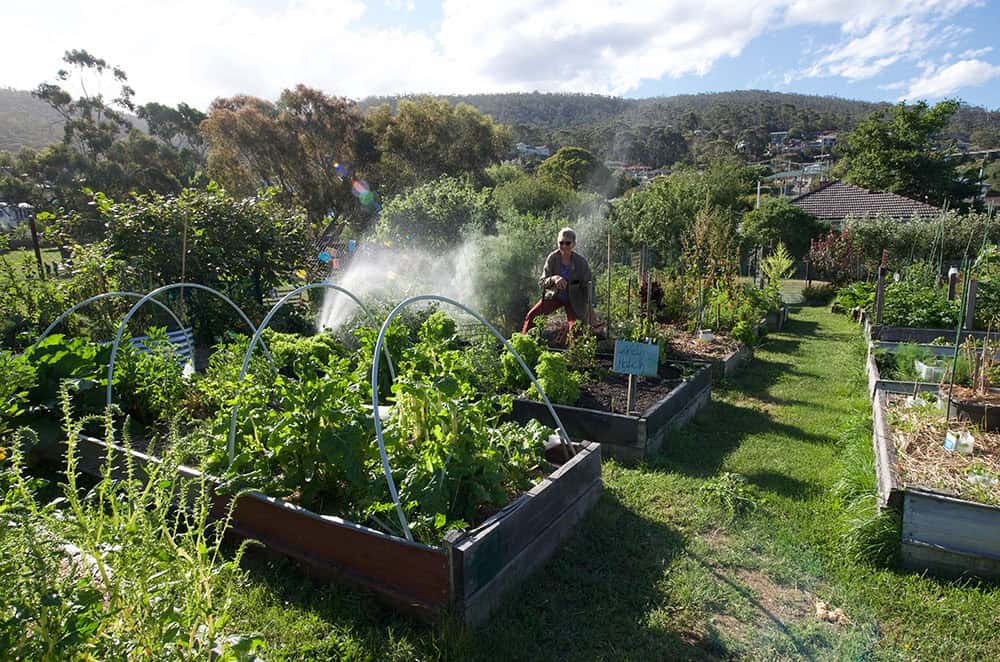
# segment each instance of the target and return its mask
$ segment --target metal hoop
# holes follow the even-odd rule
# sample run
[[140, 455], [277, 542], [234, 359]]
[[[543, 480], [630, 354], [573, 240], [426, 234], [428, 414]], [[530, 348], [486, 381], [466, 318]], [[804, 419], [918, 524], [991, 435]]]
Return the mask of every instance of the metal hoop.
[[[113, 291], [91, 297], [80, 302], [65, 311], [58, 317], [46, 328], [33, 345], [32, 349], [35, 349], [64, 319], [77, 310], [89, 304], [102, 299], [118, 296], [143, 299], [144, 295], [140, 293], [125, 291]], [[184, 325], [172, 310], [167, 306], [158, 300], [152, 299], [150, 301], [167, 312], [179, 328], [183, 329]]]

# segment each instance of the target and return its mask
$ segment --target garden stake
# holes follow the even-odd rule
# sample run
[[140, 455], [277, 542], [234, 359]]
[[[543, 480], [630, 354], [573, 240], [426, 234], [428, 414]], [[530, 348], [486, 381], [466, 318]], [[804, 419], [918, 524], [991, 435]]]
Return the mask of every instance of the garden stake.
[[[949, 378], [949, 386], [946, 407], [946, 427], [950, 419], [950, 409], [955, 376], [957, 366], [959, 347], [967, 297], [963, 296], [961, 301], [959, 318], [957, 324], [952, 369]], [[963, 278], [963, 295], [970, 279], [968, 265], [968, 257], [963, 258], [962, 270]]]
[[612, 304], [613, 300], [612, 287], [612, 236], [609, 228], [607, 246], [607, 273], [608, 289], [607, 324], [606, 328], [610, 330], [612, 322]]

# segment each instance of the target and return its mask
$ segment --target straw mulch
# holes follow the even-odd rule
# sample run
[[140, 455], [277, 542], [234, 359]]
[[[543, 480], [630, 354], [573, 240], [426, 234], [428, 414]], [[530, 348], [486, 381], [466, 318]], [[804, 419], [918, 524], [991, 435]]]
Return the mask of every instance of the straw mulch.
[[[905, 396], [891, 396], [889, 404], [889, 422], [897, 454], [897, 470], [903, 484], [926, 487], [954, 494], [964, 499], [1000, 505], [1000, 482], [990, 485], [989, 479], [1000, 479], [1000, 433], [981, 431], [965, 422], [952, 419], [946, 425], [944, 413], [932, 404], [907, 408]], [[973, 453], [969, 455], [944, 449], [945, 434], [949, 432], [971, 431], [974, 439]]]
[[659, 330], [669, 337], [668, 343], [673, 353], [680, 356], [700, 357], [710, 359], [723, 359], [740, 347], [740, 343], [725, 335], [714, 335], [713, 340], [707, 342], [699, 341], [696, 335], [676, 326], [661, 324]]

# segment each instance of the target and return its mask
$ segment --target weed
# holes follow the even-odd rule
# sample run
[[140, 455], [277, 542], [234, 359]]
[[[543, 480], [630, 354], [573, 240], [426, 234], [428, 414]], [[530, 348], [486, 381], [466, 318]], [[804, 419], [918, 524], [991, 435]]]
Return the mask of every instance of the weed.
[[699, 489], [699, 500], [705, 505], [719, 509], [725, 513], [733, 520], [755, 511], [758, 506], [758, 497], [752, 488], [743, 476], [729, 472], [725, 472], [719, 476], [706, 481]]

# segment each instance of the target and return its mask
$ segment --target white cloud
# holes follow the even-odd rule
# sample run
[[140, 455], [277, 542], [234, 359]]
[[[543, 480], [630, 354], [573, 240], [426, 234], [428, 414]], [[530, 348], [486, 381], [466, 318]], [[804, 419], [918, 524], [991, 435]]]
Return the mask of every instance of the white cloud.
[[960, 59], [973, 59], [981, 57], [993, 51], [993, 47], [988, 46], [977, 49], [969, 49], [963, 52], [959, 56]]
[[994, 65], [981, 60], [962, 60], [910, 81], [908, 92], [899, 100], [935, 99], [945, 97], [963, 88], [980, 86], [995, 78], [1000, 76], [1000, 66]]
[[837, 43], [823, 48], [810, 64], [786, 75], [786, 82], [802, 78], [835, 76], [854, 81], [872, 78], [894, 64], [919, 60], [934, 49], [957, 42], [968, 31], [947, 23], [954, 13], [968, 6], [978, 4], [977, 0], [847, 0], [837, 3], [828, 3], [822, 0], [799, 0], [791, 5], [786, 13], [786, 23], [791, 26], [800, 23], [839, 23], [843, 38]]
[[390, 27], [404, 9], [410, 25], [426, 8], [407, 0], [123, 0], [5, 2], [0, 18], [15, 29], [5, 31], [5, 57], [0, 58], [0, 84], [25, 89], [52, 78], [65, 48], [84, 48], [125, 68], [140, 101], [187, 102], [204, 107], [215, 97], [246, 93], [273, 99], [284, 88], [302, 82], [334, 94], [354, 97], [405, 92], [568, 91], [626, 94], [649, 80], [705, 75], [724, 59], [738, 57], [750, 42], [784, 26], [838, 25], [842, 38], [832, 46], [814, 49], [804, 70], [786, 75], [787, 82], [803, 76], [839, 76], [852, 80], [870, 77], [899, 62], [913, 62], [926, 57], [929, 46], [955, 37], [956, 29], [947, 25], [948, 17], [974, 0], [761, 0], [751, 3], [738, 0], [594, 0], [584, 3], [567, 0], [486, 2], [443, 0], [440, 21], [417, 28]]

